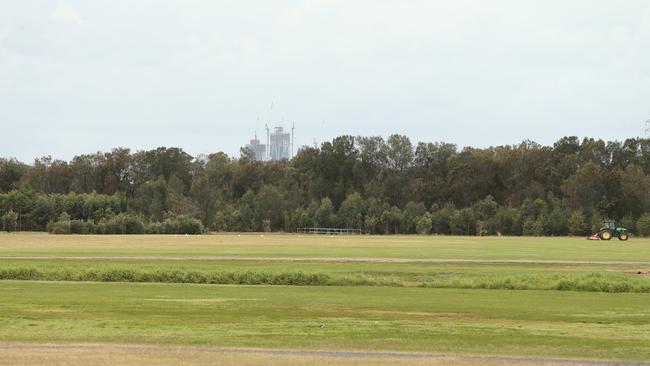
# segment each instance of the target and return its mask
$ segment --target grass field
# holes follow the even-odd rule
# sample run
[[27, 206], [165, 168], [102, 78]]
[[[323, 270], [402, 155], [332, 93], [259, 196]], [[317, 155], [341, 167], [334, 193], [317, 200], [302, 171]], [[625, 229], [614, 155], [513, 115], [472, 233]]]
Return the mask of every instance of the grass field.
[[612, 241], [588, 241], [583, 238], [458, 237], [412, 236], [317, 236], [266, 234], [224, 234], [193, 236], [137, 236], [65, 236], [38, 234], [0, 235], [0, 256], [38, 256], [57, 255], [80, 256], [237, 256], [268, 257], [328, 257], [371, 258], [492, 259], [561, 260], [650, 261], [650, 239], [634, 238], [626, 242]]
[[70, 342], [212, 345], [244, 347], [267, 347], [313, 349], [416, 351], [445, 353], [454, 352], [540, 356], [590, 357], [650, 360], [650, 312], [647, 295], [628, 294], [556, 293], [529, 291], [382, 288], [362, 287], [232, 286], [158, 284], [18, 282], [7, 281], [0, 284], [0, 291], [8, 295], [0, 309], [0, 338], [6, 341], [63, 343]]
[[596, 292], [623, 292], [650, 293], [650, 276], [637, 274], [639, 265], [587, 264], [574, 265], [560, 264], [498, 263], [383, 263], [363, 262], [359, 263], [341, 262], [242, 261], [158, 260], [62, 260], [58, 259], [38, 260], [10, 260], [3, 260], [0, 269], [0, 279], [124, 282], [149, 282], [215, 284], [243, 284], [341, 286], [371, 286], [488, 289], [583, 291]]
[[[392, 351], [441, 354], [539, 357], [554, 365], [548, 358], [606, 359], [650, 361], [650, 277], [633, 273], [649, 271], [650, 265], [638, 263], [650, 260], [650, 241], [635, 238], [627, 242], [594, 242], [573, 238], [477, 238], [400, 236], [390, 237], [315, 237], [292, 235], [116, 236], [51, 236], [43, 234], [1, 234], [0, 243], [0, 345], [0, 360], [14, 360], [13, 364], [54, 364], [69, 351], [45, 348], [28, 351], [31, 358], [13, 348], [2, 349], [2, 344], [101, 344], [106, 349], [122, 344], [185, 347], [232, 347], [309, 350]], [[278, 364], [424, 364], [422, 359], [350, 358], [348, 363], [336, 358], [323, 359], [312, 355], [275, 355]], [[291, 261], [298, 258], [375, 258], [452, 259], [449, 263], [424, 262], [406, 263]], [[454, 262], [453, 259], [504, 260], [593, 261], [599, 263], [510, 263]], [[427, 364], [504, 364], [503, 360], [460, 358], [443, 361], [431, 359]], [[262, 357], [255, 354], [229, 354], [220, 359], [222, 364], [253, 364]], [[270, 260], [207, 260], [200, 256], [266, 257]], [[187, 284], [215, 275], [231, 284]], [[170, 362], [184, 350], [162, 357], [159, 350], [140, 350]], [[28, 281], [9, 279], [17, 273], [38, 274]], [[204, 353], [194, 358], [197, 364], [214, 362]], [[312, 282], [285, 282], [302, 276], [315, 276]], [[132, 354], [119, 347], [117, 354], [125, 353], [123, 364], [129, 364]], [[164, 256], [199, 257], [192, 260], [164, 260]], [[120, 256], [156, 257], [121, 260]], [[42, 259], [15, 259], [22, 256], [34, 256]], [[82, 259], [109, 255], [111, 259]], [[252, 278], [257, 285], [241, 285]], [[47, 258], [65, 255], [78, 259]], [[636, 263], [605, 263], [609, 261]]]

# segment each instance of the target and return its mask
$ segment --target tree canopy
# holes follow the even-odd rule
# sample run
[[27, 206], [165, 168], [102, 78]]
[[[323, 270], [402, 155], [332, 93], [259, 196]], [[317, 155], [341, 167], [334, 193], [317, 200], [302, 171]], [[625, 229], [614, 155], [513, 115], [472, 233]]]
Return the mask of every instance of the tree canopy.
[[589, 138], [563, 137], [549, 147], [527, 140], [517, 145], [461, 149], [450, 143], [411, 142], [407, 136], [393, 135], [386, 139], [376, 136], [364, 137], [340, 136], [317, 147], [304, 147], [292, 160], [263, 162], [255, 161], [242, 149], [242, 156], [235, 158], [221, 152], [195, 158], [177, 147], [133, 152], [124, 148], [76, 156], [70, 162], [42, 156], [29, 165], [12, 158], [0, 158], [0, 215], [5, 230], [43, 230], [61, 218], [98, 224], [123, 214], [138, 218], [146, 225], [179, 218], [197, 220], [206, 230], [247, 231], [291, 231], [303, 226], [323, 226], [361, 229], [370, 233], [430, 233], [472, 235], [549, 235], [584, 234], [606, 217], [620, 221], [634, 231], [638, 222], [644, 232], [650, 205], [650, 139], [633, 138], [620, 142]]

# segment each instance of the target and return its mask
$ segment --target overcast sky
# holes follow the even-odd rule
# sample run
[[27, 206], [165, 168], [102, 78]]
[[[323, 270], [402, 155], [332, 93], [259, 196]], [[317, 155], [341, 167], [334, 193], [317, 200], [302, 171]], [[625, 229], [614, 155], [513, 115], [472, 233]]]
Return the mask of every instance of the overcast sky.
[[645, 0], [470, 1], [398, 0], [230, 1], [152, 0], [60, 1], [0, 0], [0, 155], [30, 161], [43, 154], [69, 160], [73, 155], [124, 146], [135, 150], [175, 145], [194, 155], [222, 150], [234, 156], [256, 130], [262, 136], [266, 120], [273, 124], [296, 125], [296, 145], [319, 143], [340, 134], [371, 135], [407, 134], [415, 141], [445, 141], [465, 145], [484, 146], [517, 143], [527, 138], [548, 145], [563, 135], [594, 136], [614, 140], [643, 135], [644, 121], [650, 118], [650, 2]]

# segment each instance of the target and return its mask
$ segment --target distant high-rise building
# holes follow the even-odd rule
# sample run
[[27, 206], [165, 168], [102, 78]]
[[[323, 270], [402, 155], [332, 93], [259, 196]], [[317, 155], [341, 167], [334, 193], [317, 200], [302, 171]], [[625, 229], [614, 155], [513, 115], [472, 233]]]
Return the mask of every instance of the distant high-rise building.
[[254, 138], [245, 146], [254, 153], [254, 159], [257, 161], [267, 161], [271, 160], [276, 161], [287, 159], [291, 159], [293, 156], [294, 132], [295, 128], [293, 126], [290, 132], [285, 132], [283, 127], [278, 126], [274, 128], [272, 133], [268, 127], [266, 128], [267, 136], [266, 144], [263, 144], [257, 137], [256, 132]]
[[255, 139], [250, 140], [250, 143], [246, 146], [249, 148], [254, 152], [254, 157], [256, 161], [265, 161], [266, 159], [266, 144], [263, 144], [258, 140], [256, 132], [254, 138]]
[[283, 127], [275, 127], [273, 132], [270, 133], [269, 138], [269, 155], [271, 160], [276, 160], [291, 159], [292, 150], [292, 137], [290, 132], [284, 132]]

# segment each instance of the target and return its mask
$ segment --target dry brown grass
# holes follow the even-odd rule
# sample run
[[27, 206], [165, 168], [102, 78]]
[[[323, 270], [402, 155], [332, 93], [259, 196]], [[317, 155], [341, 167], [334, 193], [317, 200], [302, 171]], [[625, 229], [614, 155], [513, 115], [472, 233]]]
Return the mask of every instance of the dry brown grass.
[[[174, 347], [96, 344], [90, 345], [80, 345], [0, 344], [0, 365], [5, 366], [36, 365], [59, 366], [94, 366], [177, 365], [200, 366], [209, 365], [232, 366], [250, 366], [255, 365], [276, 366], [302, 366], [315, 365], [338, 366], [360, 366], [364, 365], [383, 366], [433, 366], [452, 365], [463, 366], [486, 365], [518, 365], [523, 366], [532, 365], [559, 366], [569, 364], [564, 362], [538, 359], [525, 360], [496, 358], [473, 356], [468, 357], [458, 356], [436, 356], [421, 358], [410, 358], [387, 356], [350, 356], [275, 354], [271, 351], [257, 350], [215, 349], [196, 347]], [[585, 361], [584, 365], [594, 366], [594, 362]], [[570, 362], [571, 365], [580, 366], [580, 363]]]

